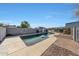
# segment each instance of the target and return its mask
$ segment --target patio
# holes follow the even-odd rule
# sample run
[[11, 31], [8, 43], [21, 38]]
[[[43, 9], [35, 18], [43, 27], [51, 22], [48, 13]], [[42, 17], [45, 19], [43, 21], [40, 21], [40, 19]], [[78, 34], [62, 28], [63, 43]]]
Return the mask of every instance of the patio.
[[[26, 46], [20, 37], [18, 36], [8, 38], [7, 37], [3, 43], [2, 43], [0, 48], [4, 47], [3, 48], [3, 49], [0, 50], [0, 55], [4, 55], [13, 56], [39, 56], [52, 44], [57, 40], [55, 36], [53, 34], [49, 36], [49, 38], [34, 45], [30, 46]], [[3, 52], [3, 50], [4, 50], [4, 51]]]

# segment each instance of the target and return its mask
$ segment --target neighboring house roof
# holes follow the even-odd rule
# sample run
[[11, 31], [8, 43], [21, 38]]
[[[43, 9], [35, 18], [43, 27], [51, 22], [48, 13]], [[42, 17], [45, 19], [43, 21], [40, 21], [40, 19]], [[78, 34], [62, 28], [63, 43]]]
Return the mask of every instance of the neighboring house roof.
[[75, 21], [77, 22], [66, 23], [66, 27], [79, 27], [79, 21]]

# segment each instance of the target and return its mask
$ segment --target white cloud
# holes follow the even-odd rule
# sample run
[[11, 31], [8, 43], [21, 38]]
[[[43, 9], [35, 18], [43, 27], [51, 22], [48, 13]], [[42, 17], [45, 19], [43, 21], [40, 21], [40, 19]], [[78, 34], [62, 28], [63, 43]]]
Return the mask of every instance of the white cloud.
[[52, 16], [46, 16], [47, 19], [52, 18]]

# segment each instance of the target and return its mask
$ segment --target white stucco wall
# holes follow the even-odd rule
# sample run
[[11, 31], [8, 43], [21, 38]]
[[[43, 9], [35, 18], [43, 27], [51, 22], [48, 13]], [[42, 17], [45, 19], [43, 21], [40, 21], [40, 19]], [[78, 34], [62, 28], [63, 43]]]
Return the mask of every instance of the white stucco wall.
[[0, 27], [0, 41], [4, 40], [2, 39], [5, 38], [6, 34], [6, 28]]
[[75, 27], [74, 35], [73, 36], [76, 42], [77, 40], [79, 43], [79, 27]]
[[79, 27], [73, 27], [72, 30], [72, 37], [74, 41], [79, 41]]

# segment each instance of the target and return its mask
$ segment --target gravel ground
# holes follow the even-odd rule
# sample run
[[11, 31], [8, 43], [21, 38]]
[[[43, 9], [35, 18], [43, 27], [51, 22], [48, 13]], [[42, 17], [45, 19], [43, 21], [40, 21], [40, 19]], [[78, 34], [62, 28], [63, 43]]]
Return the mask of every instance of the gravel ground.
[[68, 50], [57, 46], [58, 45], [53, 44], [41, 55], [44, 56], [78, 56], [72, 52]]
[[[78, 56], [78, 55], [74, 53], [70, 50], [68, 50], [73, 48], [72, 47], [74, 48], [75, 47], [75, 43], [72, 41], [72, 37], [69, 35], [64, 35], [61, 34], [56, 36], [58, 39], [55, 43], [50, 46], [42, 55], [43, 56]], [[73, 50], [76, 51], [76, 50], [77, 49]], [[71, 42], [71, 43], [70, 44], [70, 42]], [[62, 47], [61, 48], [61, 46], [62, 46]], [[69, 47], [70, 48], [68, 48], [68, 47]]]

